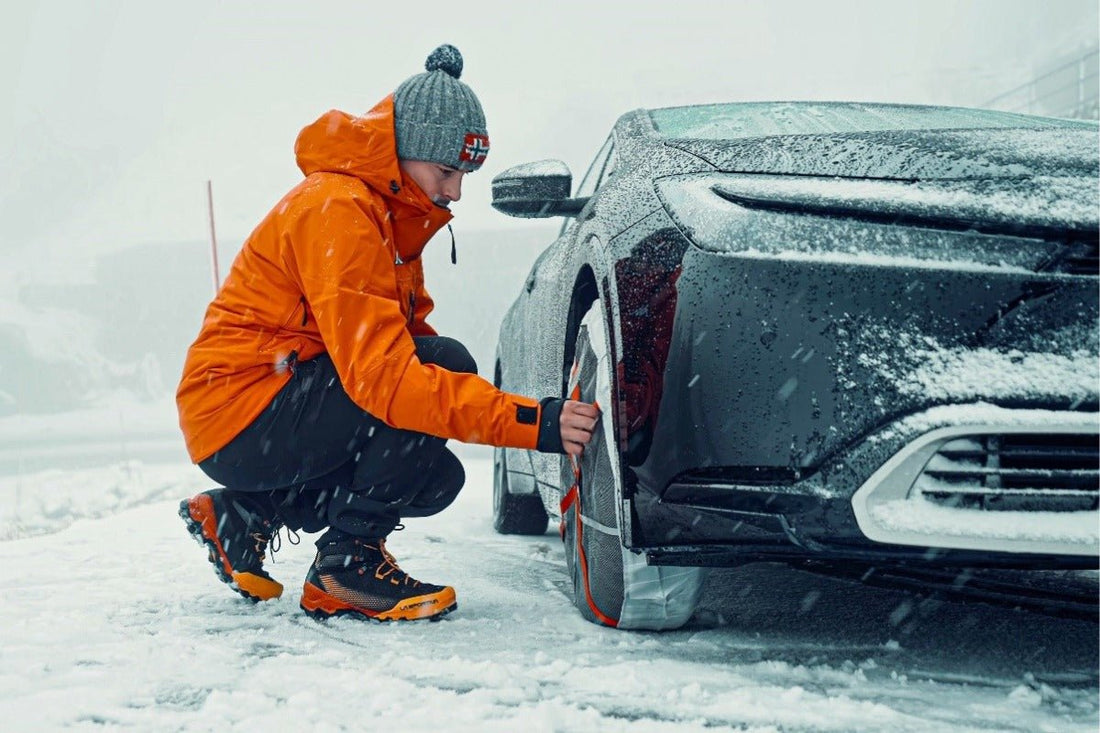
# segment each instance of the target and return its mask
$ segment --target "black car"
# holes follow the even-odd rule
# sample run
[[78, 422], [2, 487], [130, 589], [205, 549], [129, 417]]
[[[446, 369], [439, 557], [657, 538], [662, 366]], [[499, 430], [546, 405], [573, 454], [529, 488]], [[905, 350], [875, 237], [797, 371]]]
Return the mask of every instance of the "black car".
[[559, 237], [538, 257], [501, 326], [495, 373], [497, 385], [516, 393], [573, 395], [600, 404], [604, 417], [580, 463], [559, 456], [509, 449], [495, 452], [494, 524], [503, 533], [542, 533], [550, 516], [559, 517], [576, 604], [586, 619], [623, 628], [675, 628], [691, 618], [705, 567], [771, 561], [851, 569], [1096, 568], [1100, 549], [1098, 513], [1098, 326], [1098, 124], [973, 109], [852, 103], [748, 103], [637, 110], [621, 116], [572, 198], [570, 170], [557, 160], [509, 168], [493, 180], [493, 206], [515, 217], [567, 216]]

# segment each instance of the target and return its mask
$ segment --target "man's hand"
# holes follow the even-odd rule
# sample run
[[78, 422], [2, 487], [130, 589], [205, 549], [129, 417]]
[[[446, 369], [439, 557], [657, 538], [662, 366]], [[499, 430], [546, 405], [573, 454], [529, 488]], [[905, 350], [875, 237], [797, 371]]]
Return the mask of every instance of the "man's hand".
[[584, 448], [590, 441], [601, 414], [599, 410], [595, 405], [579, 401], [567, 400], [563, 404], [560, 416], [560, 431], [562, 444], [567, 454], [578, 457], [583, 454]]

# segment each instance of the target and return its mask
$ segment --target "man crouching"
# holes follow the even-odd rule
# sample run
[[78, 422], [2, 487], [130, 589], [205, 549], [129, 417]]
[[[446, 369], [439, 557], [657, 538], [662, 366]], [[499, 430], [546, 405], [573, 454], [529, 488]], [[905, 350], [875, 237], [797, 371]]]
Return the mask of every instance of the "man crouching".
[[490, 148], [483, 111], [471, 88], [459, 80], [463, 59], [455, 47], [443, 44], [428, 57], [425, 72], [412, 76], [361, 118], [332, 110], [300, 132], [294, 151], [305, 178], [280, 201], [250, 235], [206, 314], [199, 336], [189, 350], [177, 396], [181, 425], [192, 460], [221, 486], [181, 502], [180, 513], [191, 533], [205, 546], [218, 577], [247, 599], [266, 600], [281, 596], [283, 587], [262, 568], [268, 546], [280, 528], [322, 533], [304, 585], [301, 607], [316, 618], [348, 613], [379, 620], [435, 619], [457, 607], [454, 588], [417, 582], [400, 569], [385, 540], [406, 518], [436, 515], [454, 501], [466, 478], [460, 461], [445, 446], [446, 439], [577, 455], [589, 441], [599, 413], [593, 405], [551, 397], [540, 400], [500, 391], [479, 376], [469, 352], [459, 341], [438, 335], [425, 320], [434, 305], [425, 288], [421, 252], [433, 235], [453, 218], [448, 206], [460, 199], [463, 176], [481, 167]]

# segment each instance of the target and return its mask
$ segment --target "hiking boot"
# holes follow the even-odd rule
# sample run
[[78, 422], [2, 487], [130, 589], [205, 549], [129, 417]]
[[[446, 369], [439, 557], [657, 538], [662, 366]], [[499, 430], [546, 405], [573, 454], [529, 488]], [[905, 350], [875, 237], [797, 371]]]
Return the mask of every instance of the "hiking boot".
[[373, 541], [353, 539], [328, 544], [321, 548], [307, 575], [300, 604], [302, 609], [314, 618], [322, 619], [336, 615], [358, 615], [380, 621], [437, 620], [457, 607], [454, 588], [423, 583], [410, 577], [398, 567], [394, 558], [385, 548], [384, 540]]
[[254, 601], [261, 601], [277, 598], [282, 594], [283, 586], [272, 578], [263, 568], [268, 544], [279, 529], [279, 524], [263, 516], [246, 500], [242, 500], [239, 494], [231, 499], [223, 488], [206, 491], [180, 503], [179, 514], [196, 540], [208, 550], [210, 562], [219, 578], [244, 597]]

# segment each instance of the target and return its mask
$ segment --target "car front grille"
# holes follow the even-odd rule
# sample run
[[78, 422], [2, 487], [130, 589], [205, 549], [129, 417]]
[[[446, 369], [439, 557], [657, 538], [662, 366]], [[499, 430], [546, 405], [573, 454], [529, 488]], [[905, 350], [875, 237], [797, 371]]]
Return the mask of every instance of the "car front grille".
[[1100, 498], [1100, 445], [1096, 434], [1005, 433], [1000, 434], [970, 435], [945, 442], [926, 464], [914, 487], [926, 499], [939, 505], [996, 511], [1077, 511], [1097, 509]]

